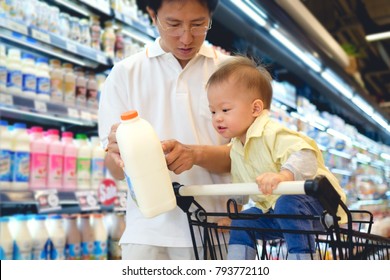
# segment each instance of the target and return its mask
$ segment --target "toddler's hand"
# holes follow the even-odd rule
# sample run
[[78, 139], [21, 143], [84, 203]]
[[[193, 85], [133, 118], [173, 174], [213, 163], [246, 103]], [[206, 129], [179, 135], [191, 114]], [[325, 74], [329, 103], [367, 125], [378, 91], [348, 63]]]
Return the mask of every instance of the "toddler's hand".
[[287, 170], [284, 170], [279, 173], [268, 172], [260, 175], [256, 178], [256, 182], [258, 185], [259, 189], [263, 194], [268, 195], [272, 194], [274, 189], [276, 189], [279, 183], [286, 181], [290, 181], [294, 180], [294, 178], [293, 173]]

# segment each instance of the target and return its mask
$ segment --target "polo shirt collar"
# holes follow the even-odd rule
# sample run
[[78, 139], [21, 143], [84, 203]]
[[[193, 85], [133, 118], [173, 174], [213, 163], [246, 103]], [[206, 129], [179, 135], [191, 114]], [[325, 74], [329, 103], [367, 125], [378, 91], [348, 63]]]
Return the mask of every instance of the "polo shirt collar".
[[[147, 53], [148, 57], [155, 57], [160, 56], [166, 54], [166, 52], [161, 48], [160, 41], [161, 37], [157, 37], [155, 41], [147, 46]], [[217, 53], [213, 48], [208, 46], [204, 43], [203, 43], [198, 53], [199, 54], [209, 58], [217, 58]]]
[[246, 135], [246, 141], [247, 143], [249, 139], [255, 137], [261, 137], [264, 131], [266, 125], [270, 119], [269, 116], [269, 111], [264, 109], [260, 116], [258, 116], [249, 128]]

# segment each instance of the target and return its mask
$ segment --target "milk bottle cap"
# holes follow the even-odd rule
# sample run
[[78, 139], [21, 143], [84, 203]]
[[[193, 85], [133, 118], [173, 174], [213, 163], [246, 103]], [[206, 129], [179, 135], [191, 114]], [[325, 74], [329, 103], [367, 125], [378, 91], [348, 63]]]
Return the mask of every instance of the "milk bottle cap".
[[66, 131], [62, 133], [62, 137], [67, 137], [72, 138], [73, 136], [73, 132]]
[[124, 120], [129, 120], [137, 117], [138, 116], [138, 112], [134, 110], [129, 110], [131, 111], [128, 111], [124, 113], [121, 114], [121, 119]]
[[14, 129], [26, 129], [26, 127], [27, 127], [25, 123], [14, 123], [13, 126]]

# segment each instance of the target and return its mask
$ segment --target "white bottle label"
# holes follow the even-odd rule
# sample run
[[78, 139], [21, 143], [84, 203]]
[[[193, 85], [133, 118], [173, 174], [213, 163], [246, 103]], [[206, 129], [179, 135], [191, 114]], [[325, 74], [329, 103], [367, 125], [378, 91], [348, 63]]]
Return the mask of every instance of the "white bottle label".
[[14, 167], [13, 174], [13, 182], [20, 183], [25, 183], [29, 182], [30, 162], [30, 153], [28, 152], [24, 152], [16, 151], [14, 154], [14, 158], [13, 169]]

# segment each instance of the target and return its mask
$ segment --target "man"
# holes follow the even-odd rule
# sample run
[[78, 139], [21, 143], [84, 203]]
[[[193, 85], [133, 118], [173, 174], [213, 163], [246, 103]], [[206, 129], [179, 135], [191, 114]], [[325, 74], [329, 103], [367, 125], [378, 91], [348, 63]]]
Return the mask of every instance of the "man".
[[[211, 27], [211, 17], [218, 0], [152, 0], [148, 2], [147, 11], [160, 33], [160, 37], [141, 52], [125, 59], [114, 66], [105, 83], [99, 106], [99, 133], [101, 140], [107, 151], [105, 162], [112, 176], [118, 179], [123, 179], [123, 163], [120, 157], [115, 135], [120, 119], [120, 114], [131, 109], [137, 110], [140, 116], [150, 122], [163, 142], [163, 147], [169, 169], [172, 170], [171, 179], [185, 185], [231, 182], [227, 173], [230, 169], [229, 148], [226, 141], [214, 131], [208, 106], [205, 84], [218, 65], [229, 57], [205, 45], [204, 42], [207, 32]], [[167, 213], [151, 219], [144, 218], [132, 200], [127, 199], [126, 228], [120, 241], [122, 249], [122, 259], [193, 259], [194, 255], [186, 216], [178, 207]], [[208, 211], [225, 211], [227, 197], [200, 197], [196, 200]]]

